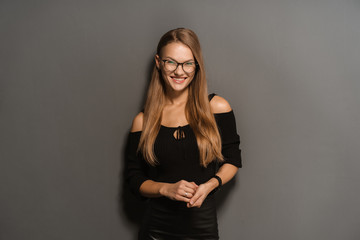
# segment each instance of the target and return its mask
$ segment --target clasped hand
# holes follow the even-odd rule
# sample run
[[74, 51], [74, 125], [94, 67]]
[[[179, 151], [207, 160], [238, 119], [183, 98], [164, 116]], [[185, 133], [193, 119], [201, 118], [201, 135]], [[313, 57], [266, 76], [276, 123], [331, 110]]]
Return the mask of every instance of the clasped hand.
[[169, 199], [174, 200], [186, 202], [188, 208], [193, 207], [201, 207], [201, 206], [203, 202], [211, 191], [212, 189], [208, 188], [210, 187], [205, 184], [202, 184], [198, 185], [193, 182], [189, 182], [184, 180], [182, 180], [172, 184], [166, 184], [162, 190], [162, 195], [169, 198]]

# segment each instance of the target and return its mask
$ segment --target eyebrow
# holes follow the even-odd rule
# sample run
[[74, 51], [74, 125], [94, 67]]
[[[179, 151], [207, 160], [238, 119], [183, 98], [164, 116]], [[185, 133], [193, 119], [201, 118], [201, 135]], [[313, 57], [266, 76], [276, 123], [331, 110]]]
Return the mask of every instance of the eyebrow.
[[[178, 63], [180, 63], [178, 61], [170, 57], [165, 57], [163, 58], [168, 58]], [[196, 62], [195, 61], [194, 59], [191, 59], [184, 61], [184, 63], [187, 62], [192, 61]]]

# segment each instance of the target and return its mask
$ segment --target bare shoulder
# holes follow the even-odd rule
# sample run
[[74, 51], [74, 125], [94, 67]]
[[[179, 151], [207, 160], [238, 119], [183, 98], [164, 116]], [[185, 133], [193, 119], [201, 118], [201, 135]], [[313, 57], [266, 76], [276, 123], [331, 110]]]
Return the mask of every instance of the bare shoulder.
[[132, 132], [142, 131], [143, 127], [143, 114], [144, 116], [143, 112], [139, 112], [141, 113], [137, 114], [133, 120], [132, 124], [131, 131]]
[[216, 94], [210, 102], [210, 105], [213, 113], [221, 113], [230, 112], [232, 109], [230, 105], [227, 100], [220, 96], [217, 95]]

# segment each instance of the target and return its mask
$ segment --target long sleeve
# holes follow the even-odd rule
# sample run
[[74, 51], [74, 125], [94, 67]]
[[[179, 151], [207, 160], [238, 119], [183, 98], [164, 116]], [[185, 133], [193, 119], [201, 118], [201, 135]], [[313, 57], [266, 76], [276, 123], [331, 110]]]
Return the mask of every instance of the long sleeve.
[[141, 132], [130, 132], [128, 138], [126, 150], [126, 179], [129, 185], [132, 192], [138, 197], [142, 199], [143, 198], [140, 194], [139, 189], [142, 183], [150, 178], [148, 177], [147, 172], [148, 166], [140, 152], [137, 152], [138, 145], [140, 140]]
[[237, 133], [235, 117], [233, 111], [229, 111], [231, 112], [214, 114], [218, 127], [221, 136], [222, 144], [222, 153], [224, 157], [224, 163], [228, 163], [240, 168], [242, 167], [241, 151], [239, 147], [240, 142], [240, 138]]

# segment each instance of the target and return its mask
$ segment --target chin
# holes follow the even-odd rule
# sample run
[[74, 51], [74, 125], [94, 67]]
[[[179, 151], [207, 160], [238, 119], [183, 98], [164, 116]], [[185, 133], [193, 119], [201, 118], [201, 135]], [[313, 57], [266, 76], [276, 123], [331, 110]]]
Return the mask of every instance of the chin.
[[187, 87], [188, 86], [184, 87], [177, 87], [170, 86], [168, 87], [172, 90], [171, 91], [177, 92], [181, 92], [184, 91]]
[[[187, 80], [184, 82], [179, 84], [179, 83], [170, 82], [168, 85], [168, 86], [171, 90], [179, 92], [185, 90], [187, 88], [188, 88], [189, 83]], [[171, 79], [170, 81], [172, 81]]]

